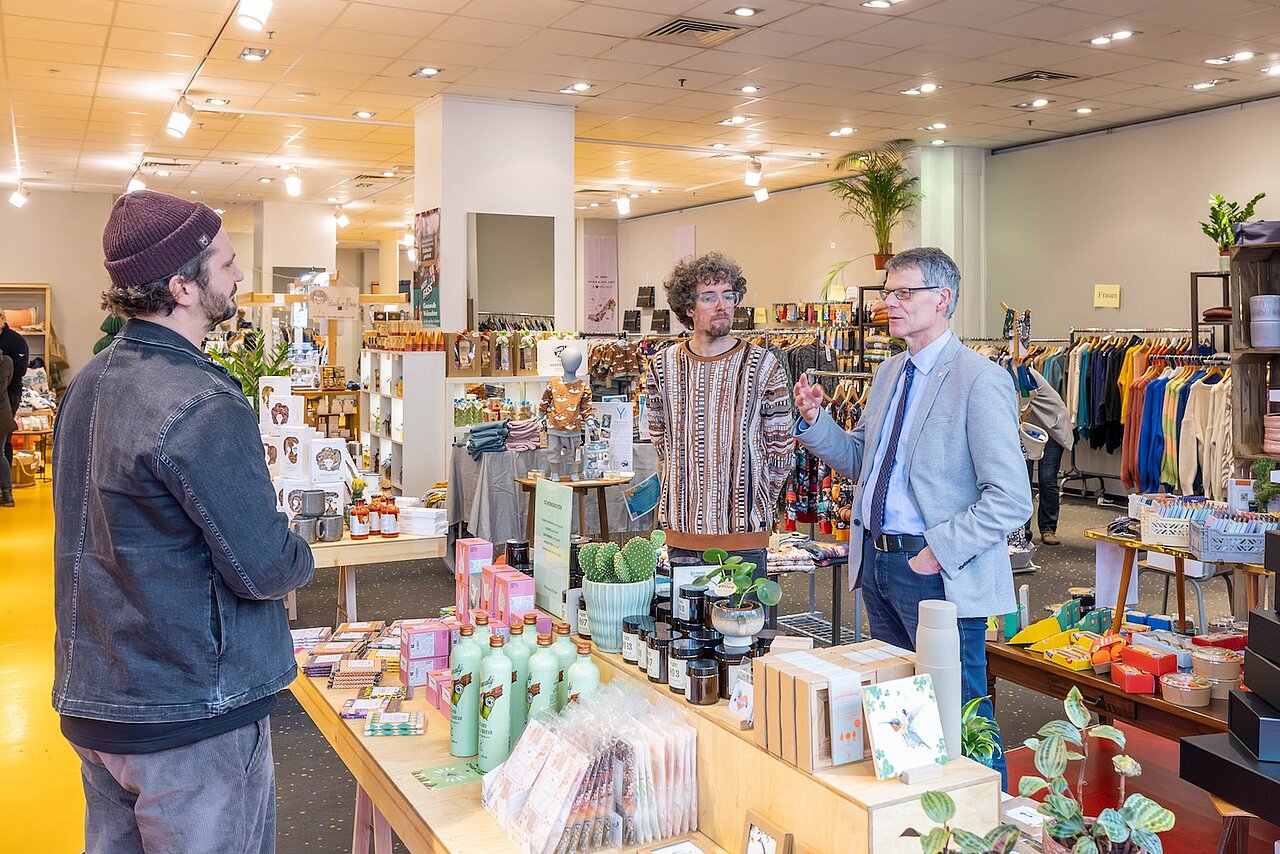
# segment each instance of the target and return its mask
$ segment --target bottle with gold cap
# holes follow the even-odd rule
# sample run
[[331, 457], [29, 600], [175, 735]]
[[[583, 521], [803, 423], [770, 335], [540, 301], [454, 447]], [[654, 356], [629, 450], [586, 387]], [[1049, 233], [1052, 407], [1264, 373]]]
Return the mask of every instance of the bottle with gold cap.
[[473, 610], [471, 613], [471, 618], [474, 625], [476, 642], [482, 651], [482, 655], [486, 655], [490, 652], [489, 639], [492, 634], [491, 628], [489, 622], [489, 616], [487, 612], [480, 610]]
[[511, 743], [513, 747], [519, 739], [527, 723], [527, 710], [526, 705], [529, 677], [529, 661], [533, 651], [527, 643], [524, 624], [516, 619], [510, 626], [510, 642], [506, 645], [505, 653], [512, 663], [512, 698], [510, 715], [511, 725]]
[[538, 634], [536, 650], [529, 659], [529, 679], [526, 704], [527, 718], [532, 718], [535, 713], [547, 708], [556, 709], [556, 693], [558, 685], [559, 661], [553, 649], [553, 636], [549, 634]]
[[460, 640], [451, 653], [451, 666], [452, 688], [450, 715], [450, 751], [453, 756], [467, 757], [476, 755], [478, 743], [478, 724], [480, 681], [480, 666], [483, 653], [475, 640], [475, 626], [465, 625], [460, 630]]
[[567, 669], [576, 661], [577, 649], [570, 636], [571, 632], [568, 624], [560, 623], [555, 626], [556, 641], [553, 648], [558, 664], [558, 677], [556, 703], [557, 712], [566, 706], [568, 696], [567, 683]]
[[480, 694], [478, 730], [479, 752], [478, 766], [486, 773], [504, 762], [510, 753], [511, 735], [512, 661], [505, 653], [503, 637], [495, 635], [490, 638], [490, 650], [481, 663]]
[[568, 668], [566, 676], [568, 704], [576, 703], [596, 693], [600, 683], [600, 672], [598, 666], [591, 658], [592, 645], [590, 641], [579, 640], [576, 645], [577, 654], [575, 662]]

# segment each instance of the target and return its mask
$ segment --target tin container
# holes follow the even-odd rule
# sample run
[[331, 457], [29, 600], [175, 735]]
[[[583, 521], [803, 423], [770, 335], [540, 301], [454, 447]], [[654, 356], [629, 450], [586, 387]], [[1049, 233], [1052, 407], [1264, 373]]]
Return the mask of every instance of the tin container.
[[1187, 707], [1203, 707], [1210, 703], [1212, 691], [1212, 684], [1208, 678], [1196, 674], [1180, 673], [1171, 673], [1160, 676], [1161, 692], [1163, 699], [1176, 705]]

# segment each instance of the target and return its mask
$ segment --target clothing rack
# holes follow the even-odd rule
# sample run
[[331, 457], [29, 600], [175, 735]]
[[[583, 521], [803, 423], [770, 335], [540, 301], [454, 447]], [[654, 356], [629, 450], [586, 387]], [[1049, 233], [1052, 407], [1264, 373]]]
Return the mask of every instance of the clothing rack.
[[554, 319], [555, 315], [550, 313], [534, 313], [503, 311], [481, 310], [476, 310], [477, 315], [504, 317], [521, 317], [545, 319]]
[[874, 376], [871, 372], [855, 371], [836, 371], [808, 370], [805, 373], [811, 376], [850, 379], [870, 379]]

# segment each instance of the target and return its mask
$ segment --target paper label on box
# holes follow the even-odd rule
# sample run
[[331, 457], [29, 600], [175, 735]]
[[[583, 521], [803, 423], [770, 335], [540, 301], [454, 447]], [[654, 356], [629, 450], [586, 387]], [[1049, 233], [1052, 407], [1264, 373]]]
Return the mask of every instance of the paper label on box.
[[316, 657], [314, 661], [315, 664], [330, 663], [338, 661], [342, 659], [342, 654], [328, 654], [326, 655], [321, 655]]
[[411, 713], [405, 712], [395, 712], [393, 713], [383, 713], [379, 718], [379, 725], [396, 725], [409, 723], [411, 719]]
[[856, 674], [847, 673], [830, 678], [829, 701], [833, 764], [839, 765], [862, 760], [864, 755], [862, 708], [862, 687], [860, 678]]
[[369, 710], [382, 707], [385, 701], [380, 699], [355, 699], [348, 701], [349, 707], [353, 710]]
[[378, 686], [374, 686], [371, 690], [372, 696], [376, 698], [401, 694], [402, 689], [396, 687]]
[[[728, 701], [728, 708], [730, 713], [753, 724], [754, 712], [754, 688], [750, 678], [739, 677], [735, 682]], [[748, 675], [751, 669], [746, 668]]]
[[379, 663], [375, 661], [365, 660], [348, 661], [345, 669], [353, 670], [374, 669]]

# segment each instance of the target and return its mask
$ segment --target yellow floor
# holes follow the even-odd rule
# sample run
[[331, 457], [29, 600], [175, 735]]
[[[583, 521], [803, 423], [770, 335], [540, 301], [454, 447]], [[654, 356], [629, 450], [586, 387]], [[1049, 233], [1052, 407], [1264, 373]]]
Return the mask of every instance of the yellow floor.
[[38, 484], [34, 487], [15, 490], [16, 508], [0, 508], [0, 702], [5, 711], [0, 719], [0, 822], [4, 851], [82, 852], [84, 803], [77, 757], [59, 732], [58, 717], [49, 704], [53, 667], [54, 624], [52, 570], [53, 525], [50, 485]]

